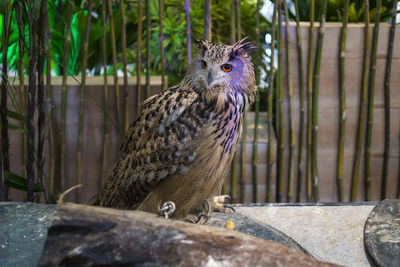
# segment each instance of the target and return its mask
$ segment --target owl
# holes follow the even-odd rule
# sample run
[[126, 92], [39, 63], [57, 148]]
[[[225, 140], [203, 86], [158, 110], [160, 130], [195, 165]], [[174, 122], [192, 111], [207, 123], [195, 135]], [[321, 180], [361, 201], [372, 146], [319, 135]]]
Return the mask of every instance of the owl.
[[245, 38], [233, 45], [214, 44], [208, 41], [196, 41], [197, 52], [184, 78], [179, 84], [145, 100], [142, 111], [127, 131], [121, 144], [119, 158], [98, 195], [96, 204], [108, 207], [138, 210], [157, 213], [161, 204], [172, 200], [176, 208], [174, 215], [177, 218], [187, 218], [194, 215], [197, 220], [204, 214], [209, 214], [210, 209], [224, 211], [226, 196], [219, 197], [223, 183], [229, 169], [241, 130], [243, 117], [250, 105], [254, 102], [256, 87], [253, 66], [248, 54], [257, 49]]

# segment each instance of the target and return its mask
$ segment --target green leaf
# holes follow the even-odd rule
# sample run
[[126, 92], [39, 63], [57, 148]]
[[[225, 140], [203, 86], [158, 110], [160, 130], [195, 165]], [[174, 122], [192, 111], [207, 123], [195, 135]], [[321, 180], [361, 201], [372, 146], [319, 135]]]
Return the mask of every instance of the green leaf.
[[7, 109], [7, 115], [8, 117], [19, 121], [24, 123], [25, 121], [26, 123], [27, 119], [25, 115], [15, 112], [11, 110]]
[[[26, 179], [18, 175], [8, 171], [4, 170], [4, 174], [6, 182], [8, 186], [18, 190], [25, 191], [27, 191], [27, 184]], [[45, 190], [38, 184], [34, 184], [34, 192], [42, 192]]]
[[23, 133], [25, 133], [25, 131], [23, 127], [17, 126], [12, 124], [8, 124], [8, 129], [11, 130]]

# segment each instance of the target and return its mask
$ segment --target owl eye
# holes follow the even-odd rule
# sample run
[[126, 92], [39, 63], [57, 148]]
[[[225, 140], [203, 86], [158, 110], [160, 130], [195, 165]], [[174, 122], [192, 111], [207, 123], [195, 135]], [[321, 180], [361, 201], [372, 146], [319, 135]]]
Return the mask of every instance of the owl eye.
[[203, 60], [201, 60], [201, 68], [205, 69], [207, 67], [207, 63]]
[[232, 65], [230, 64], [223, 64], [221, 67], [222, 70], [226, 72], [230, 72], [232, 69]]

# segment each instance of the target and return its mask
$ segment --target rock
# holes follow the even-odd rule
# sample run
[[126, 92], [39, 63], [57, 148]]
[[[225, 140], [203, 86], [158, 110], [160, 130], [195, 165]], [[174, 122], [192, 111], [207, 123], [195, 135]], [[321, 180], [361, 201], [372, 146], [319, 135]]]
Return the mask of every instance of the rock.
[[364, 242], [366, 254], [372, 265], [377, 266], [391, 266], [396, 267], [400, 266], [400, 199], [389, 200], [387, 199], [380, 202], [371, 212], [366, 222], [364, 230]]
[[48, 222], [56, 208], [55, 205], [43, 205], [31, 203], [20, 203], [0, 202], [0, 266], [36, 266], [42, 251], [46, 235]]
[[219, 227], [223, 227], [228, 220], [232, 220], [235, 224], [235, 231], [241, 232], [250, 235], [277, 243], [293, 249], [305, 255], [310, 256], [312, 255], [309, 252], [301, 246], [295, 241], [284, 233], [278, 230], [272, 226], [266, 223], [262, 224], [256, 221], [249, 217], [239, 213], [224, 213], [214, 212], [211, 216], [209, 220], [206, 224], [207, 225]]
[[307, 266], [337, 266], [332, 264], [320, 262], [281, 245], [230, 230], [202, 225], [195, 225], [181, 221], [169, 220], [145, 212], [120, 210], [72, 204], [65, 204], [57, 208], [50, 222], [43, 252], [39, 262], [39, 266], [60, 266], [77, 265], [81, 266], [106, 265], [164, 266]]

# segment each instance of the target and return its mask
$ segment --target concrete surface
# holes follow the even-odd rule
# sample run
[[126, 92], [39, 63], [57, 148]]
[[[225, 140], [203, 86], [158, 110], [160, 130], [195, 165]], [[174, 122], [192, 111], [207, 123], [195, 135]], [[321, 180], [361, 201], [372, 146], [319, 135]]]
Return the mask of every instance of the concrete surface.
[[319, 260], [333, 263], [345, 266], [370, 266], [366, 257], [364, 250], [363, 237], [364, 225], [369, 214], [377, 203], [359, 203], [361, 204], [341, 205], [317, 205], [309, 206], [298, 205], [290, 206], [280, 205], [262, 206], [252, 205], [239, 207], [236, 212], [249, 217], [261, 223], [269, 224], [289, 236], [308, 251], [314, 257]]

